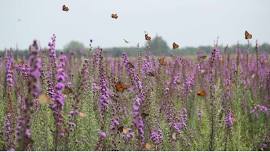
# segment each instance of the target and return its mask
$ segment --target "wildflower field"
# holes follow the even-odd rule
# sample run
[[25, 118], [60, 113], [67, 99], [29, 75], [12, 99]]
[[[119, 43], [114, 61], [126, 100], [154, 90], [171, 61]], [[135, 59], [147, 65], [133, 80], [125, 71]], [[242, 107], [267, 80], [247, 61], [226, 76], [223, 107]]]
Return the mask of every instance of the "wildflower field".
[[42, 50], [34, 43], [30, 46], [28, 55], [24, 57], [16, 57], [12, 50], [6, 50], [5, 55], [0, 58], [0, 96], [0, 119], [1, 128], [0, 141], [0, 150], [270, 150], [270, 110], [270, 68], [269, 55], [260, 52], [258, 47], [252, 48], [256, 53], [250, 53], [246, 50], [237, 49], [232, 53], [214, 46], [210, 54], [200, 52], [189, 59], [184, 56], [154, 56], [146, 50], [138, 53], [137, 57], [130, 57], [124, 52], [121, 57], [114, 57], [106, 56], [102, 49], [98, 48], [81, 57], [77, 57], [70, 53], [60, 53], [55, 51], [56, 38], [54, 34], [48, 44], [49, 50]]

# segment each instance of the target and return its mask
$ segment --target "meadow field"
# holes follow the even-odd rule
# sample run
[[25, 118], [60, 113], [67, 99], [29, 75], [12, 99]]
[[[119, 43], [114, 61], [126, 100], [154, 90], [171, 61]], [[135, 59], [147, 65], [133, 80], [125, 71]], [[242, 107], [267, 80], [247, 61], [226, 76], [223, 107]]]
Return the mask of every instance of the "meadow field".
[[[269, 55], [259, 51], [258, 47], [251, 47], [246, 50], [238, 48], [232, 53], [220, 48], [217, 44], [210, 50], [210, 54], [199, 52], [193, 56], [154, 56], [148, 50], [137, 52], [137, 56], [129, 57], [125, 52], [119, 57], [106, 56], [101, 48], [94, 49], [86, 55], [78, 57], [71, 53], [56, 53], [56, 39], [53, 35], [48, 45], [48, 50], [41, 49], [34, 43], [30, 46], [28, 55], [23, 57], [16, 57], [13, 50], [6, 50], [5, 55], [0, 58], [0, 114], [1, 133], [0, 138], [0, 150], [7, 150], [134, 150], [270, 150], [270, 64]], [[251, 48], [256, 53], [250, 53]]]

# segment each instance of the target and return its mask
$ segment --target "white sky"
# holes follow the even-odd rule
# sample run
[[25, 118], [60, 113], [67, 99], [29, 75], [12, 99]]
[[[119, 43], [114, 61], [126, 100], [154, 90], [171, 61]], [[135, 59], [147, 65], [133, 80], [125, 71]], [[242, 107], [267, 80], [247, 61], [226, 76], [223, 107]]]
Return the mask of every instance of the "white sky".
[[[57, 48], [62, 48], [67, 43], [72, 40], [77, 40], [82, 42], [88, 47], [90, 37], [94, 41], [93, 46], [109, 47], [114, 46], [135, 46], [137, 42], [144, 43], [144, 31], [148, 31], [153, 37], [157, 34], [162, 36], [169, 44], [175, 41], [185, 46], [212, 45], [217, 36], [220, 36], [220, 44], [234, 44], [239, 40], [240, 43], [244, 43], [243, 34], [246, 29], [254, 35], [253, 44], [256, 38], [262, 43], [266, 42], [270, 43], [270, 0], [0, 0], [0, 49], [18, 46], [21, 48], [27, 48], [34, 38], [38, 39], [42, 46], [47, 46], [49, 39], [54, 32], [57, 37]], [[118, 12], [119, 20], [112, 20], [109, 15], [113, 12]], [[61, 11], [62, 4], [68, 5], [70, 9], [69, 13]], [[132, 42], [129, 44], [124, 44], [123, 37]]]

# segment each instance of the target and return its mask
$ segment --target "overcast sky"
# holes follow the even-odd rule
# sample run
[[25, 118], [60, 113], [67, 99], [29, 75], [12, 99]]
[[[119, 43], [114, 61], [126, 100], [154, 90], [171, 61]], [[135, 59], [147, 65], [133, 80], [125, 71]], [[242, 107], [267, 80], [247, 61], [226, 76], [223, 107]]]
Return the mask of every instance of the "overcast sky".
[[[72, 40], [78, 40], [88, 46], [90, 38], [94, 40], [93, 46], [109, 47], [114, 46], [134, 46], [139, 42], [144, 44], [144, 31], [149, 32], [153, 37], [157, 34], [161, 36], [170, 44], [175, 41], [184, 46], [212, 45], [214, 40], [219, 36], [220, 44], [234, 44], [238, 41], [241, 43], [245, 43], [243, 34], [246, 29], [253, 34], [253, 44], [257, 38], [261, 43], [266, 42], [270, 43], [270, 0], [0, 0], [0, 49], [13, 47], [17, 44], [19, 48], [27, 48], [33, 39], [38, 39], [43, 47], [47, 45], [52, 34], [55, 33], [57, 37], [56, 42], [57, 48], [62, 48], [67, 43]], [[63, 4], [69, 5], [70, 11], [64, 13], [61, 9]], [[115, 21], [109, 16], [114, 12], [118, 13], [119, 18]], [[123, 38], [130, 40], [130, 44], [124, 43]]]

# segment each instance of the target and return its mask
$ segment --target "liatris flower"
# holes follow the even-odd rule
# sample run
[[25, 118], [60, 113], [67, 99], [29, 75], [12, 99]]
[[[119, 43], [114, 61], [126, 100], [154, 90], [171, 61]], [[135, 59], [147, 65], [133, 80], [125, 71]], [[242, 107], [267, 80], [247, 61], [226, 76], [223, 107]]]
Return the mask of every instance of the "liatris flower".
[[79, 112], [79, 104], [81, 100], [81, 93], [83, 93], [86, 89], [88, 82], [87, 84], [88, 76], [88, 67], [89, 65], [88, 60], [85, 60], [82, 68], [80, 72], [79, 79], [79, 83], [76, 94], [75, 93], [74, 100], [75, 100], [72, 106], [72, 110], [70, 111], [69, 116], [70, 119], [68, 123], [69, 125], [69, 130], [73, 132], [77, 124], [76, 123], [76, 117], [78, 116]]
[[59, 61], [57, 66], [56, 79], [57, 82], [54, 88], [54, 92], [53, 97], [52, 99], [54, 103], [50, 105], [51, 110], [52, 109], [55, 121], [56, 129], [56, 135], [55, 140], [59, 140], [59, 138], [64, 136], [64, 131], [63, 127], [64, 119], [62, 113], [62, 111], [64, 104], [65, 99], [63, 94], [62, 93], [63, 88], [64, 90], [65, 84], [65, 79], [66, 77], [64, 69], [65, 65], [65, 63], [64, 56], [60, 56]]
[[161, 143], [163, 139], [163, 135], [161, 130], [159, 129], [158, 129], [151, 131], [150, 138], [156, 145], [157, 145]]
[[100, 131], [99, 134], [99, 138], [103, 140], [105, 139], [107, 135], [106, 134], [104, 131]]
[[267, 106], [259, 104], [258, 104], [256, 105], [255, 105], [253, 109], [252, 108], [251, 113], [255, 114], [256, 118], [257, 117], [259, 116], [259, 112], [267, 114], [269, 113], [269, 108]]
[[123, 131], [122, 138], [124, 139], [125, 143], [127, 143], [131, 141], [131, 140], [134, 136], [134, 131], [133, 133], [132, 129], [128, 128], [124, 128], [127, 130]]
[[104, 114], [106, 110], [108, 105], [110, 102], [108, 90], [107, 84], [106, 80], [105, 75], [103, 64], [102, 48], [101, 50], [100, 48], [99, 53], [99, 71], [100, 83], [99, 81], [100, 90], [99, 105], [102, 119], [103, 121]]
[[227, 128], [230, 129], [232, 128], [234, 120], [233, 115], [233, 114], [230, 110], [226, 115], [224, 121]]
[[50, 66], [48, 67], [47, 74], [47, 83], [48, 87], [47, 92], [50, 97], [53, 98], [54, 94], [54, 87], [56, 83], [56, 65], [57, 67], [56, 58], [56, 48], [55, 50], [56, 37], [54, 33], [51, 39], [51, 43], [50, 41], [48, 45], [49, 47], [49, 58]]
[[179, 121], [174, 123], [173, 126], [173, 128], [177, 131], [175, 132], [180, 133], [185, 127], [186, 129], [187, 123], [187, 110], [184, 108], [181, 110], [180, 117]]
[[7, 87], [12, 88], [14, 84], [13, 79], [13, 75], [12, 66], [13, 62], [11, 56], [10, 58], [10, 54], [7, 59], [6, 68], [6, 77]]
[[144, 124], [141, 114], [140, 116], [141, 105], [144, 103], [145, 99], [145, 94], [144, 94], [142, 82], [140, 80], [138, 75], [136, 74], [134, 69], [130, 64], [128, 60], [127, 54], [125, 53], [124, 52], [123, 57], [124, 65], [126, 66], [127, 72], [130, 79], [132, 83], [133, 85], [134, 83], [137, 93], [137, 95], [136, 96], [132, 107], [133, 121], [134, 126], [138, 129], [138, 135], [139, 133], [141, 145], [144, 145], [145, 140], [144, 135]]
[[13, 120], [11, 113], [7, 113], [4, 120], [4, 126], [3, 131], [4, 129], [3, 135], [5, 143], [6, 141], [6, 146], [7, 150], [9, 150], [14, 149], [14, 145], [13, 136], [14, 135], [13, 124], [12, 120]]
[[27, 98], [23, 99], [22, 98], [22, 102], [20, 102], [21, 110], [21, 117], [18, 118], [17, 131], [16, 129], [17, 135], [18, 149], [21, 150], [31, 150], [33, 141], [31, 137], [31, 114], [33, 110], [32, 109], [34, 101], [37, 99], [41, 92], [40, 75], [41, 77], [40, 69], [41, 71], [41, 60], [38, 56], [38, 50], [32, 48], [31, 53], [28, 62], [30, 68], [28, 81], [28, 85], [29, 89], [28, 90], [28, 94]]
[[215, 148], [215, 120], [216, 114], [215, 109], [216, 111], [215, 104], [215, 96], [214, 79], [214, 70], [216, 55], [216, 49], [213, 49], [211, 56], [209, 60], [209, 66], [210, 70], [209, 75], [209, 83], [210, 87], [209, 91], [210, 97], [210, 123], [211, 125], [210, 130], [211, 128], [210, 135], [209, 150], [214, 150]]
[[14, 144], [14, 133], [15, 129], [14, 118], [13, 106], [12, 102], [13, 102], [12, 96], [14, 83], [13, 70], [12, 66], [13, 64], [13, 59], [10, 53], [11, 52], [6, 52], [6, 72], [4, 88], [4, 95], [7, 94], [6, 111], [4, 118], [4, 126], [3, 130], [5, 145], [7, 150], [12, 149], [14, 149], [15, 145]]
[[117, 127], [118, 127], [120, 123], [118, 118], [114, 118], [111, 120], [110, 129], [113, 130], [117, 129]]

